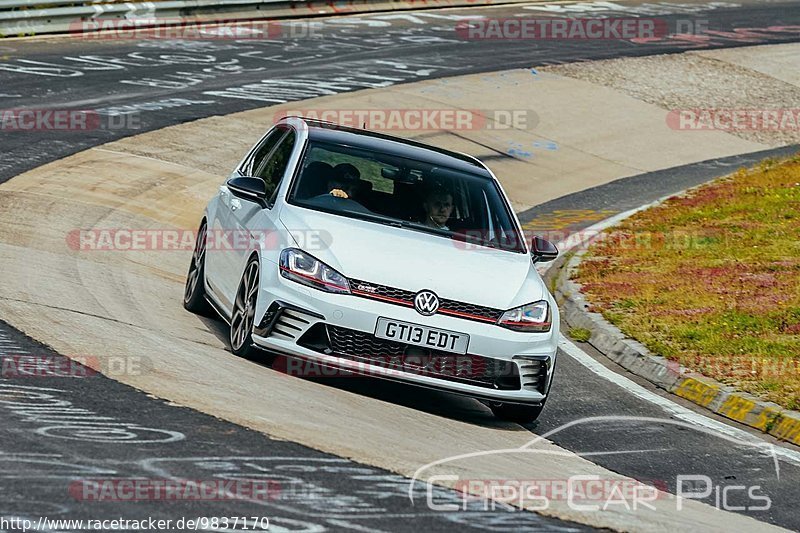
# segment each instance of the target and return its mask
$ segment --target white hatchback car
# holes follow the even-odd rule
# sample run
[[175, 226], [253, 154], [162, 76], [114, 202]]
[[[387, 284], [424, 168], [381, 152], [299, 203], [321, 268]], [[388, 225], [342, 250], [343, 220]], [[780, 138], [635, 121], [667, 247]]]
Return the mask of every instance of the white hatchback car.
[[192, 312], [204, 312], [209, 304], [230, 324], [230, 346], [236, 355], [247, 355], [254, 347], [353, 373], [393, 379], [473, 397], [484, 402], [501, 418], [523, 422], [535, 420], [543, 408], [552, 381], [559, 331], [558, 308], [533, 263], [555, 259], [558, 253], [552, 244], [535, 236], [529, 251], [518, 221], [497, 179], [478, 159], [401, 138], [291, 116], [278, 122], [252, 149], [205, 209], [187, 280], [184, 306]]

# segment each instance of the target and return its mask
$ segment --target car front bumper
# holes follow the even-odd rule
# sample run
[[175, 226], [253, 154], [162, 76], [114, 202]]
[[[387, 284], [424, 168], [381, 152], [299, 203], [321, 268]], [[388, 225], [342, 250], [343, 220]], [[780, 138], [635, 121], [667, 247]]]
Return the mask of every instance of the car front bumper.
[[[352, 295], [328, 293], [309, 288], [281, 277], [274, 265], [267, 264], [262, 270], [262, 289], [257, 310], [254, 343], [264, 349], [330, 368], [345, 370], [344, 375], [364, 375], [400, 381], [477, 398], [485, 401], [537, 405], [544, 401], [550, 389], [557, 348], [558, 310], [551, 302], [553, 317], [551, 331], [546, 333], [525, 333], [512, 331], [495, 325], [444, 315], [422, 316], [412, 308]], [[374, 337], [378, 317], [387, 318], [470, 335], [467, 355], [449, 354], [412, 347], [399, 354], [401, 343], [388, 343]], [[298, 363], [288, 368], [290, 374], [309, 375], [307, 366]], [[346, 335], [348, 343], [341, 342], [340, 335]]]

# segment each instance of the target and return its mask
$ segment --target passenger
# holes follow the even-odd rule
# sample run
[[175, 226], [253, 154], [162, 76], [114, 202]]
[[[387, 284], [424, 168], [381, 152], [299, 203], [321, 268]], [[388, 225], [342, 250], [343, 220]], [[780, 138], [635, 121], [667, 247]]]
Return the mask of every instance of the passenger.
[[426, 195], [423, 205], [425, 213], [425, 220], [422, 222], [427, 226], [442, 230], [449, 230], [447, 223], [452, 214], [454, 206], [452, 194], [446, 189], [442, 187], [437, 187], [430, 190]]

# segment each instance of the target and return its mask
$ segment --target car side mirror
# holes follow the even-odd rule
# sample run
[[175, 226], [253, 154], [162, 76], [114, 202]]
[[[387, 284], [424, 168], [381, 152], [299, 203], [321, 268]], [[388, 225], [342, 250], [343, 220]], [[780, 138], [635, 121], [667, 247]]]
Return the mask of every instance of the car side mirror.
[[534, 236], [532, 241], [531, 252], [533, 263], [542, 262], [547, 262], [555, 260], [558, 256], [558, 249], [553, 243], [539, 236]]
[[264, 205], [267, 193], [265, 181], [261, 178], [246, 176], [240, 176], [229, 179], [226, 184], [230, 190], [235, 196]]

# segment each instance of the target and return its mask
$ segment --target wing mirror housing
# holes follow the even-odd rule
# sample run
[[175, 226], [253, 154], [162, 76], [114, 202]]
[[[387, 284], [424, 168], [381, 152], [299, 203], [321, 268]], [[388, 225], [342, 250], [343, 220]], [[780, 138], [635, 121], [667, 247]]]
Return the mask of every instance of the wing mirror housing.
[[533, 263], [544, 262], [549, 262], [555, 260], [558, 256], [559, 253], [557, 247], [549, 241], [539, 236], [534, 236], [531, 245], [531, 254]]
[[265, 207], [267, 193], [265, 181], [261, 178], [248, 176], [238, 176], [228, 180], [226, 184], [232, 194], [240, 198], [254, 202], [259, 204]]

